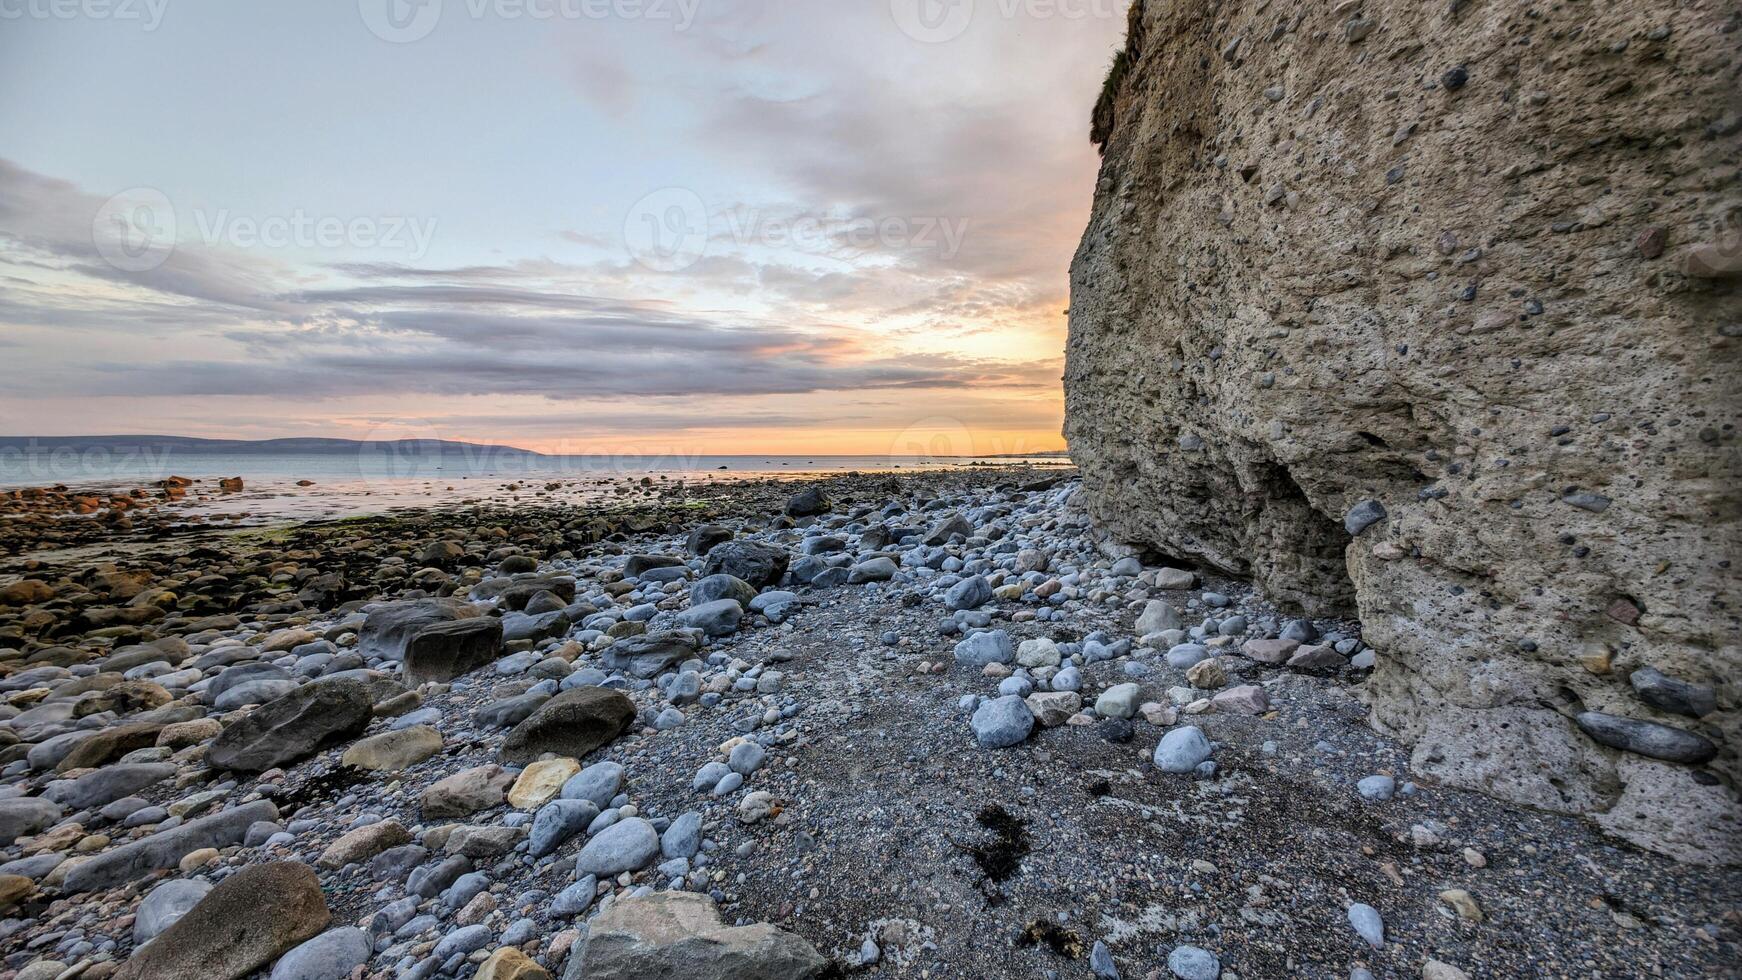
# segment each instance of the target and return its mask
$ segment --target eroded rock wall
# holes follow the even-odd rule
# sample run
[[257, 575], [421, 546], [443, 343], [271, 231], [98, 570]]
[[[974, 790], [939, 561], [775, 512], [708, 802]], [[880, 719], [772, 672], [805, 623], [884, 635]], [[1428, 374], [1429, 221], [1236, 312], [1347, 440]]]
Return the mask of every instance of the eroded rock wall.
[[[1736, 5], [1706, 0], [1605, 3], [1147, 0], [1135, 14], [1124, 67], [1095, 122], [1107, 139], [1091, 219], [1073, 265], [1065, 430], [1093, 513], [1117, 538], [1255, 579], [1274, 597], [1313, 613], [1356, 612], [1382, 659], [1367, 686], [1374, 724], [1413, 743], [1415, 775], [1594, 820], [1644, 846], [1690, 860], [1734, 863], [1742, 853], [1737, 801], [1742, 529], [1737, 417], [1742, 406], [1742, 257], [1738, 245], [1742, 41]], [[1387, 514], [1352, 537], [1347, 515], [1368, 500]], [[1600, 716], [1655, 723], [1698, 738], [1668, 749], [1648, 738], [1681, 736]], [[1680, 704], [1645, 667], [1691, 686], [1694, 705]], [[1621, 743], [1695, 761], [1685, 764], [1611, 746]]]

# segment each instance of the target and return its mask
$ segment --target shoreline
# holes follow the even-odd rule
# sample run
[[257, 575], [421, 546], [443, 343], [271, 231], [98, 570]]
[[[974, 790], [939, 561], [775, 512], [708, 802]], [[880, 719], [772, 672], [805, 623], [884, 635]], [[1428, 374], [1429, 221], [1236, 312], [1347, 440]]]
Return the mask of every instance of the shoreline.
[[[164, 488], [127, 480], [0, 489], [0, 559], [24, 559], [32, 553], [19, 545], [68, 537], [73, 544], [95, 544], [107, 539], [156, 540], [192, 529], [253, 528], [396, 514], [410, 517], [420, 512], [484, 506], [589, 506], [644, 489], [702, 492], [764, 482], [781, 483], [856, 478], [865, 474], [916, 475], [989, 471], [1012, 468], [1075, 471], [1068, 460], [1037, 463], [982, 463], [977, 460], [953, 466], [893, 467], [887, 470], [747, 471], [736, 473], [598, 475], [557, 480], [514, 480], [491, 475], [454, 481], [430, 480], [420, 484], [406, 479], [299, 484], [288, 477], [265, 483], [245, 482], [242, 490], [224, 491], [213, 477], [188, 478], [178, 497], [166, 497]], [[89, 509], [80, 514], [80, 501]]]
[[[502, 501], [269, 528], [172, 530], [156, 541], [111, 541], [100, 560], [40, 562], [0, 590], [0, 784], [0, 885], [16, 878], [12, 911], [0, 911], [0, 974], [46, 960], [93, 980], [145, 968], [135, 924], [176, 888], [203, 889], [267, 869], [309, 868], [334, 932], [354, 931], [364, 977], [466, 980], [491, 956], [578, 978], [587, 927], [681, 895], [713, 905], [726, 922], [763, 922], [854, 977], [1086, 975], [1103, 960], [1129, 978], [1163, 974], [1177, 949], [1199, 950], [1242, 977], [1416, 975], [1431, 961], [1473, 977], [1716, 974], [1739, 948], [1720, 910], [1742, 904], [1742, 885], [1727, 870], [1679, 864], [1603, 836], [1588, 823], [1434, 785], [1411, 774], [1408, 749], [1370, 729], [1360, 697], [1375, 656], [1351, 621], [1295, 619], [1241, 581], [1105, 554], [1057, 467], [729, 481], [709, 488], [634, 484], [604, 503]], [[459, 607], [503, 634], [487, 659], [440, 680], [409, 683], [407, 633], [392, 641], [380, 624]], [[508, 756], [542, 709], [585, 690], [627, 704], [627, 728], [593, 748]], [[356, 728], [322, 735], [287, 722], [247, 744], [271, 755], [239, 767], [230, 744], [272, 712], [260, 706], [352, 685], [369, 693]], [[266, 929], [275, 952], [295, 957], [297, 918], [244, 905], [204, 910], [212, 929]], [[1204, 757], [1182, 773], [1158, 766], [1166, 741], [1191, 728], [1206, 737]], [[571, 782], [540, 774], [591, 773], [573, 792], [586, 821], [552, 830]], [[1352, 902], [1378, 910], [1384, 942], [1367, 944], [1350, 923]], [[146, 846], [165, 850], [164, 863], [119, 873], [111, 854]], [[272, 813], [174, 846], [194, 823]], [[663, 840], [677, 826], [693, 827], [695, 847]], [[634, 851], [622, 870], [599, 854]]]

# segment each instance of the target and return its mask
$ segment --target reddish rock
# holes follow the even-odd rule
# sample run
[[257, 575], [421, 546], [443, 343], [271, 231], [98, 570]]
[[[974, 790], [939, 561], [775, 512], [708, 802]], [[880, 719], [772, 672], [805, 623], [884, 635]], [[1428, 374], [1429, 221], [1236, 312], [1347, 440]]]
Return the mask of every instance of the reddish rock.
[[1242, 653], [1248, 658], [1265, 664], [1278, 665], [1285, 663], [1300, 645], [1298, 641], [1287, 639], [1254, 639], [1246, 642], [1242, 648]]

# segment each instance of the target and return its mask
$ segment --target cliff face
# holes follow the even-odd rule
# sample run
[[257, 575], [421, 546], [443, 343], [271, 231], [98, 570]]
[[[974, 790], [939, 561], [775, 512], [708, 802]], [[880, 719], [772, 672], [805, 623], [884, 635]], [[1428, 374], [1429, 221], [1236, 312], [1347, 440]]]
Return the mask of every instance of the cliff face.
[[1414, 774], [1559, 812], [1582, 813], [1641, 845], [1688, 860], [1742, 860], [1737, 799], [1742, 592], [1742, 467], [1735, 424], [1742, 407], [1742, 190], [1742, 38], [1734, 5], [1708, 0], [1532, 5], [1503, 2], [1146, 0], [1133, 15], [1128, 50], [1094, 121], [1105, 152], [1091, 219], [1073, 265], [1065, 429], [1092, 514], [1118, 539], [1256, 580], [1272, 597], [1312, 613], [1353, 612], [1382, 658], [1367, 686], [1374, 724], [1414, 744]]

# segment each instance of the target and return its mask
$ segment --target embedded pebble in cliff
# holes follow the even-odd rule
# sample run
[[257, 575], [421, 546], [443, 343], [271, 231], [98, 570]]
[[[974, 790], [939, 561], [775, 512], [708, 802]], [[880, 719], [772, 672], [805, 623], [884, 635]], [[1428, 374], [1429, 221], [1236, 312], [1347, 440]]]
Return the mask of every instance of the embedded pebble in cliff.
[[1377, 500], [1369, 499], [1360, 502], [1349, 509], [1344, 518], [1345, 529], [1352, 537], [1360, 535], [1374, 524], [1388, 516], [1385, 507]]
[[1595, 513], [1601, 513], [1607, 510], [1613, 502], [1609, 497], [1592, 492], [1582, 491], [1570, 491], [1562, 496], [1562, 502], [1579, 509]]
[[1595, 740], [1613, 748], [1667, 761], [1695, 765], [1710, 761], [1717, 755], [1717, 745], [1697, 734], [1657, 723], [1587, 710], [1574, 718], [1580, 729]]
[[1650, 666], [1633, 671], [1629, 679], [1635, 691], [1643, 701], [1660, 710], [1696, 718], [1702, 717], [1717, 710], [1715, 692], [1711, 687], [1693, 684], [1670, 677]]

